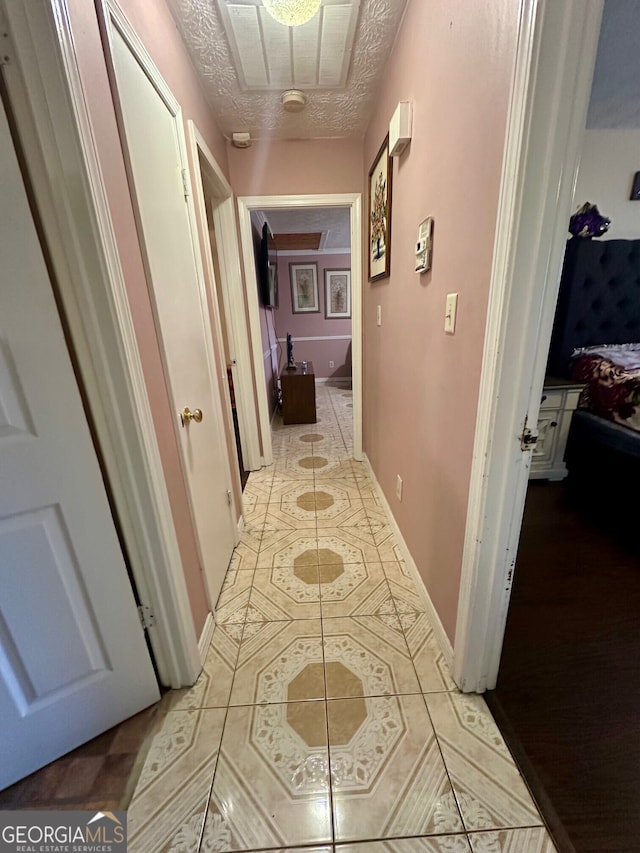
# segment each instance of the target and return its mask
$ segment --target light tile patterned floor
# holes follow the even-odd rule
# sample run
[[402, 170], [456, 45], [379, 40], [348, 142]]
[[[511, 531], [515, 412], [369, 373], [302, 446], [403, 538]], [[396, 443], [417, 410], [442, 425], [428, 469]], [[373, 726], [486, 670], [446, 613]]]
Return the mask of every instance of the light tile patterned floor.
[[153, 742], [129, 810], [130, 853], [207, 853], [231, 851], [279, 851], [315, 853], [554, 853], [555, 849], [528, 792], [481, 697], [460, 694], [451, 679], [422, 602], [365, 467], [351, 458], [352, 393], [344, 387], [317, 385], [318, 424], [274, 428], [274, 465], [250, 476], [245, 492], [245, 534], [234, 554], [216, 610], [216, 628], [204, 670], [194, 688], [171, 693], [164, 724]]

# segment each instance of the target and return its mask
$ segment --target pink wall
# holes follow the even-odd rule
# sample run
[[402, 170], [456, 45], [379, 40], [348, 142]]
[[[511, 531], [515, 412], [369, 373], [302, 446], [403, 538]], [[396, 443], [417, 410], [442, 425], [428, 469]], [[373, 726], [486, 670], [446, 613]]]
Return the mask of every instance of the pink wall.
[[231, 184], [237, 196], [339, 193], [363, 192], [362, 169], [362, 141], [343, 139], [283, 141], [263, 139], [255, 141], [250, 149], [238, 149], [228, 144], [228, 159]]
[[[351, 357], [350, 340], [303, 341], [296, 342], [295, 338], [317, 337], [350, 336], [352, 327], [351, 319], [325, 319], [325, 269], [350, 269], [351, 264], [350, 255], [345, 254], [329, 255], [311, 255], [297, 256], [278, 254], [279, 307], [274, 317], [279, 338], [286, 338], [287, 333], [291, 334], [294, 340], [294, 357], [296, 361], [304, 360], [313, 361], [316, 377], [344, 377], [351, 376]], [[292, 298], [290, 282], [290, 263], [317, 263], [319, 313], [297, 314], [292, 313]], [[283, 344], [281, 368], [286, 364], [286, 344]], [[329, 368], [329, 360], [335, 361], [335, 368]]]
[[[365, 139], [365, 175], [383, 139], [397, 102], [405, 99], [413, 102], [413, 137], [409, 148], [393, 164], [391, 277], [364, 287], [364, 446], [450, 640], [454, 637], [490, 274], [510, 83], [516, 45], [519, 4], [504, 0], [410, 0], [376, 103], [377, 107]], [[428, 214], [435, 218], [432, 270], [421, 276], [413, 271], [413, 251], [418, 225]], [[444, 334], [445, 298], [451, 291], [459, 294], [455, 336]], [[397, 474], [404, 478], [402, 503], [394, 497]], [[382, 308], [382, 326], [376, 327], [376, 305]]]
[[[96, 14], [94, 4], [83, 0], [69, 0], [70, 14], [79, 66], [94, 132], [127, 289], [174, 519], [196, 632], [200, 634], [209, 608], [205, 591], [174, 428], [174, 414], [170, 406], [136, 229]], [[192, 66], [178, 35], [174, 22], [163, 0], [121, 0], [121, 6], [181, 105], [185, 121], [190, 118], [195, 121], [222, 168], [227, 169], [225, 143], [212, 121]]]

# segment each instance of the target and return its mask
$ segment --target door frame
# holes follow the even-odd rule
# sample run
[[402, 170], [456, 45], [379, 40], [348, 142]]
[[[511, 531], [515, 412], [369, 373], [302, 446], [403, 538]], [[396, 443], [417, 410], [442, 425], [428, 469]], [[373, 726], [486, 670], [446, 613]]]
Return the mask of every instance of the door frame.
[[563, 0], [524, 0], [521, 5], [521, 18], [505, 146], [469, 496], [455, 642], [453, 676], [460, 690], [482, 692], [496, 685], [528, 481], [531, 452], [521, 448], [521, 437], [527, 425], [535, 432], [570, 214], [596, 55], [604, 0]]
[[[207, 221], [204, 205], [204, 189], [201, 178], [199, 154], [203, 158], [206, 168], [206, 176], [216, 195], [217, 203], [212, 211], [213, 222], [217, 237], [220, 281], [216, 281], [211, 268], [210, 279], [220, 290], [224, 306], [227, 337], [229, 345], [239, 430], [245, 470], [258, 470], [261, 466], [259, 433], [253, 384], [252, 366], [246, 311], [244, 303], [244, 290], [233, 191], [204, 139], [193, 121], [189, 120], [187, 124], [187, 138], [191, 159], [193, 182], [196, 192], [197, 213], [206, 235]], [[207, 264], [211, 258], [208, 240], [203, 241]], [[219, 314], [217, 301], [213, 300], [213, 308], [218, 324], [222, 322]]]
[[259, 315], [258, 290], [251, 226], [251, 212], [266, 209], [298, 209], [310, 207], [347, 207], [350, 213], [352, 303], [352, 386], [354, 390], [353, 401], [353, 457], [360, 462], [363, 458], [362, 430], [362, 255], [361, 194], [357, 193], [321, 194], [266, 196], [246, 196], [238, 198], [238, 208], [241, 244], [245, 277], [245, 293], [248, 315], [258, 408], [258, 417], [264, 465], [272, 465], [273, 459], [269, 408], [265, 381], [259, 380], [264, 374], [264, 366]]
[[60, 299], [76, 354], [133, 576], [141, 602], [155, 614], [148, 633], [161, 683], [176, 688], [193, 684], [202, 666], [163, 469], [109, 208], [78, 67], [66, 0], [50, 0], [46, 3], [0, 4], [11, 37], [3, 45], [3, 53], [9, 56], [5, 78], [47, 240], [60, 289]]

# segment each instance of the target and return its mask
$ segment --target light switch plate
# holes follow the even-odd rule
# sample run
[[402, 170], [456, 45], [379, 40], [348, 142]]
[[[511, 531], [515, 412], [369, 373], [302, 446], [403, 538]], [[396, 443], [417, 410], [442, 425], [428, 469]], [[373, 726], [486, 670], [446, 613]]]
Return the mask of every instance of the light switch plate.
[[454, 334], [455, 330], [458, 294], [456, 292], [451, 294], [447, 294], [446, 301], [445, 322], [444, 327], [445, 333]]
[[381, 326], [381, 305], [377, 306], [376, 318], [377, 326]]

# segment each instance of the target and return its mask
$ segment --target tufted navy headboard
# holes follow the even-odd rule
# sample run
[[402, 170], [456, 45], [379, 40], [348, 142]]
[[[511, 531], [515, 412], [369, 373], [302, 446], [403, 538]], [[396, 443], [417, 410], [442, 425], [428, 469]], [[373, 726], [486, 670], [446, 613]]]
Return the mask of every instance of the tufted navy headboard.
[[570, 358], [573, 348], [601, 344], [615, 344], [640, 342], [640, 240], [615, 240], [603, 241], [573, 237], [567, 243], [547, 370], [550, 375], [570, 378]]

